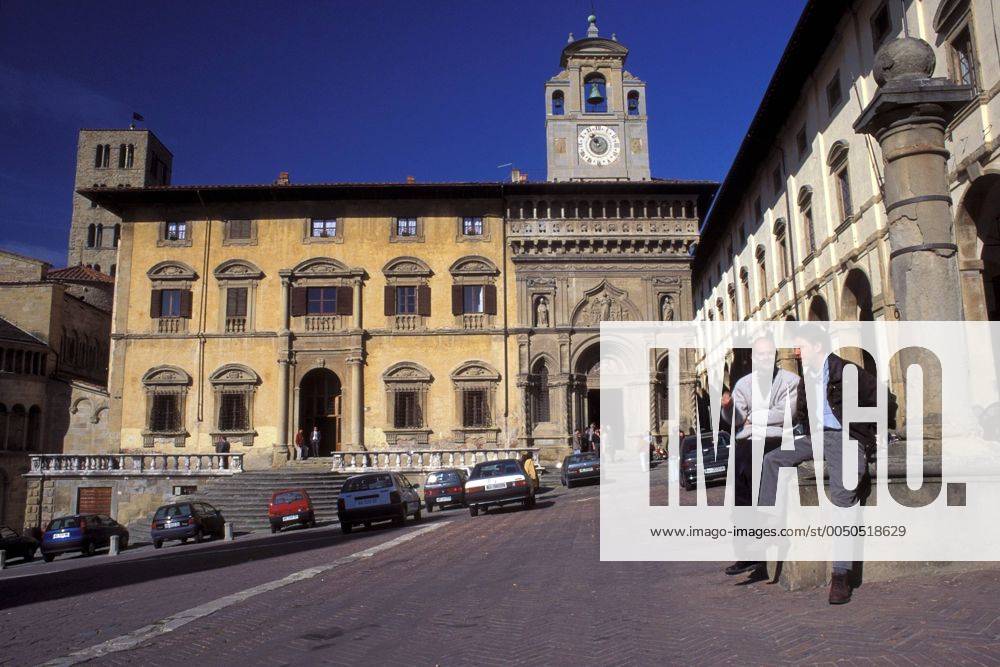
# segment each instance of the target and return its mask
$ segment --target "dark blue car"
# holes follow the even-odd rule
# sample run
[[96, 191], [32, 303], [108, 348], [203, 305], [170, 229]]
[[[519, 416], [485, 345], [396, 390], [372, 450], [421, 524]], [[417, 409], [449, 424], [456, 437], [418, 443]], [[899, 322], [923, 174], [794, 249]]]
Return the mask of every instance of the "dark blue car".
[[563, 486], [570, 488], [577, 482], [596, 480], [600, 482], [600, 457], [598, 453], [592, 452], [585, 452], [565, 457], [561, 469], [560, 480]]
[[119, 547], [122, 551], [128, 547], [129, 533], [127, 529], [108, 516], [87, 514], [66, 516], [52, 519], [42, 537], [41, 550], [44, 560], [49, 563], [59, 554], [74, 552], [79, 552], [86, 556], [91, 556], [100, 548], [108, 548], [112, 535], [119, 535]]
[[185, 544], [189, 538], [201, 543], [206, 537], [222, 538], [224, 534], [225, 520], [220, 511], [207, 503], [199, 501], [190, 501], [161, 506], [154, 515], [151, 525], [151, 537], [155, 548], [161, 548], [164, 541], [178, 540]]

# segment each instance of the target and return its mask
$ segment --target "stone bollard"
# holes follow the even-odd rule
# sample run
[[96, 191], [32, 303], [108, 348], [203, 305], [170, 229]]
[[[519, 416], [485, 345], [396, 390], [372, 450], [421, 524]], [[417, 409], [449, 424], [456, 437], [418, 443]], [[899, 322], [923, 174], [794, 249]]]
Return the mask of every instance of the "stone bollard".
[[5, 569], [6, 565], [6, 551], [2, 550], [0, 550], [0, 570]]
[[232, 522], [226, 522], [224, 525], [224, 537], [225, 541], [234, 541], [234, 530]]
[[108, 553], [109, 556], [118, 556], [120, 549], [120, 536], [116, 535], [112, 535], [110, 539], [110, 543]]

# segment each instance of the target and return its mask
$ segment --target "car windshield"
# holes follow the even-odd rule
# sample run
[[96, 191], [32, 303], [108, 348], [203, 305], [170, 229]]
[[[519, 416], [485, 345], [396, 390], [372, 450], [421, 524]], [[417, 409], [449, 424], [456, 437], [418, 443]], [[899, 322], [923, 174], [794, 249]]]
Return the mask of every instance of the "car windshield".
[[426, 485], [441, 484], [460, 484], [460, 478], [457, 471], [443, 471], [441, 472], [429, 474], [426, 480]]
[[52, 520], [46, 530], [58, 530], [62, 529], [75, 528], [79, 527], [79, 517], [60, 517]]
[[509, 460], [507, 461], [501, 461], [478, 464], [472, 473], [472, 478], [477, 479], [496, 477], [517, 474], [521, 472], [520, 468], [515, 461]]
[[297, 492], [284, 492], [276, 495], [273, 502], [276, 504], [286, 504], [298, 501], [303, 499], [302, 493]]
[[162, 519], [180, 516], [187, 516], [192, 514], [192, 508], [190, 504], [183, 504], [160, 507], [155, 514], [155, 519]]
[[362, 476], [349, 479], [345, 482], [342, 490], [346, 492], [367, 491], [385, 489], [394, 487], [391, 475], [383, 474]]
[[599, 461], [599, 454], [595, 453], [585, 453], [581, 454], [572, 455], [569, 457], [568, 464], [571, 464], [587, 462], [595, 462]]

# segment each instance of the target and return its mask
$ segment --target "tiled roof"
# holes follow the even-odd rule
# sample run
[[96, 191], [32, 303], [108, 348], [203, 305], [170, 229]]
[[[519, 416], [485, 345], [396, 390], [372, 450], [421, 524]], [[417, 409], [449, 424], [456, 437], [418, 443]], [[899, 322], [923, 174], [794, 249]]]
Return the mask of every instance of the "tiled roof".
[[45, 343], [31, 334], [2, 318], [0, 318], [0, 340], [37, 345], [45, 345]]
[[58, 280], [72, 282], [84, 282], [113, 283], [115, 279], [110, 276], [103, 273], [87, 267], [81, 264], [81, 265], [74, 266], [56, 270], [47, 271], [46, 278], [52, 280]]

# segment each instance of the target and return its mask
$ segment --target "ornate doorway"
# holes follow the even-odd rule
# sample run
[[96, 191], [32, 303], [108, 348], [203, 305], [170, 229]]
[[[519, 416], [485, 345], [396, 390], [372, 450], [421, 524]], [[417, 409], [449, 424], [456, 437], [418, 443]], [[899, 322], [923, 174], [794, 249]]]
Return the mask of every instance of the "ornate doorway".
[[341, 438], [341, 421], [342, 387], [341, 381], [335, 373], [325, 368], [318, 368], [310, 371], [304, 376], [300, 384], [299, 409], [299, 428], [303, 430], [307, 443], [314, 427], [318, 427], [321, 434], [320, 455], [328, 455], [340, 448]]
[[580, 389], [578, 397], [577, 423], [574, 428], [586, 429], [591, 423], [601, 424], [600, 415], [600, 351], [599, 344], [595, 343], [582, 353], [577, 362], [575, 371], [581, 379], [578, 385]]

